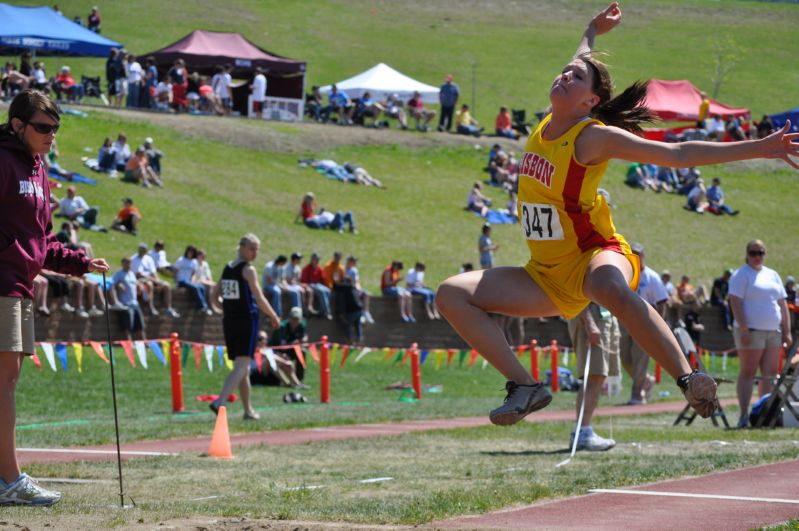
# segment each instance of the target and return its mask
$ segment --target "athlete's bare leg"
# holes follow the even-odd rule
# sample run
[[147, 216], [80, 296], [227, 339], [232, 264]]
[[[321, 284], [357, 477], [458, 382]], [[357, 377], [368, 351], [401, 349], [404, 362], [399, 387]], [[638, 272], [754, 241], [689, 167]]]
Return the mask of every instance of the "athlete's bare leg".
[[463, 273], [449, 278], [439, 288], [435, 299], [441, 313], [463, 338], [508, 379], [522, 385], [530, 385], [535, 382], [512, 351], [502, 330], [487, 312], [492, 312], [515, 316], [540, 317], [558, 315], [559, 311], [546, 294], [522, 267], [500, 267]]
[[628, 287], [633, 275], [632, 266], [624, 255], [611, 251], [603, 251], [596, 255], [589, 264], [583, 286], [584, 294], [590, 299], [610, 310], [627, 329], [641, 348], [661, 365], [675, 380], [680, 376], [691, 372], [691, 368], [681, 350], [674, 336], [663, 319], [652, 306], [647, 303]]

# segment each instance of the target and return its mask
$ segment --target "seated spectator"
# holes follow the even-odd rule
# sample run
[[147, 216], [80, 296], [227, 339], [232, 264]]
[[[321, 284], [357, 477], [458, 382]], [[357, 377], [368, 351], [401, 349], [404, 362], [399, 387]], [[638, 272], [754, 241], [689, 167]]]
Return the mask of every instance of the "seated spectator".
[[665, 304], [666, 306], [666, 319], [670, 326], [673, 326], [674, 322], [672, 316], [679, 316], [682, 304], [677, 294], [677, 290], [671, 280], [671, 274], [669, 270], [663, 270], [661, 274], [661, 280], [662, 282], [668, 297]]
[[725, 203], [723, 191], [721, 187], [719, 178], [714, 178], [712, 181], [712, 185], [706, 190], [706, 195], [709, 205], [706, 210], [716, 215], [727, 214], [733, 216], [739, 215], [739, 210], [733, 210], [730, 206]]
[[155, 108], [160, 111], [169, 112], [172, 110], [172, 104], [174, 97], [172, 84], [168, 80], [168, 78], [164, 77], [157, 84], [155, 90]]
[[517, 188], [518, 176], [515, 172], [516, 167], [511, 165], [508, 154], [504, 151], [499, 151], [489, 165], [489, 171], [491, 175], [491, 183], [499, 185], [508, 190], [512, 190]]
[[136, 150], [133, 156], [130, 157], [126, 163], [123, 181], [142, 185], [147, 188], [153, 185], [163, 187], [163, 183], [155, 172], [150, 168], [144, 146], [139, 146]]
[[[196, 259], [198, 263], [198, 269], [196, 274], [195, 281], [204, 286], [207, 299], [208, 306], [212, 311], [214, 313], [221, 313], [221, 311], [213, 307], [211, 303], [211, 297], [214, 291], [216, 284], [210, 268], [210, 266], [206, 259], [206, 252], [202, 249], [198, 249], [197, 252]], [[157, 260], [156, 265], [160, 273], [163, 272]], [[152, 257], [152, 252], [156, 249], [150, 252]]]
[[362, 286], [360, 280], [359, 272], [357, 268], [357, 258], [353, 256], [349, 256], [346, 260], [344, 272], [346, 277], [355, 289], [361, 303], [362, 315], [364, 321], [370, 324], [374, 324], [374, 320], [370, 312], [370, 296]]
[[472, 117], [469, 111], [469, 107], [467, 104], [463, 104], [460, 110], [456, 114], [455, 121], [457, 134], [472, 135], [479, 138], [484, 128], [480, 127], [478, 122]]
[[730, 135], [732, 141], [741, 141], [746, 140], [746, 134], [741, 126], [740, 121], [736, 117], [732, 116], [728, 116], [725, 122], [725, 129], [726, 133]]
[[38, 274], [34, 279], [33, 283], [34, 285], [34, 291], [33, 306], [37, 312], [43, 315], [50, 316], [49, 305], [47, 301], [49, 281], [40, 274]]
[[795, 280], [793, 276], [787, 276], [785, 284], [786, 296], [786, 301], [790, 304], [796, 304], [796, 287]]
[[97, 166], [91, 168], [97, 171], [105, 172], [115, 176], [117, 171], [116, 169], [114, 145], [110, 137], [106, 137], [101, 147], [98, 151], [97, 162]]
[[419, 295], [423, 297], [427, 314], [430, 320], [442, 319], [435, 304], [435, 292], [424, 285], [424, 278], [426, 267], [423, 263], [417, 262], [413, 268], [409, 269], [406, 275], [406, 288], [413, 294]]
[[693, 166], [689, 168], [681, 168], [677, 169], [677, 173], [679, 180], [679, 185], [677, 191], [680, 195], [687, 195], [693, 189], [696, 184], [696, 180], [701, 176], [701, 171]]
[[131, 268], [131, 259], [126, 257], [122, 259], [122, 269], [116, 272], [112, 277], [112, 281], [119, 303], [125, 307], [125, 311], [120, 313], [120, 323], [123, 329], [126, 331], [128, 340], [132, 340], [132, 332], [139, 332], [141, 340], [145, 340], [144, 322], [144, 318], [137, 299], [137, 279], [135, 274]]
[[409, 100], [407, 105], [410, 116], [414, 118], [416, 122], [416, 127], [417, 131], [430, 131], [430, 123], [436, 115], [436, 111], [434, 110], [425, 108], [422, 97], [419, 91], [415, 91], [411, 99]]
[[399, 125], [401, 129], [405, 130], [408, 128], [407, 115], [405, 111], [403, 102], [400, 98], [398, 94], [390, 94], [382, 104], [385, 116], [391, 118], [398, 120]]
[[[185, 248], [184, 255], [175, 262], [174, 266], [176, 270], [175, 280], [179, 288], [187, 288], [193, 293], [197, 302], [197, 306], [200, 311], [210, 316], [214, 313], [208, 305], [206, 287], [199, 279], [199, 263], [197, 260], [197, 250], [194, 246], [190, 245]], [[153, 259], [149, 256], [147, 258]]]
[[155, 307], [155, 299], [160, 294], [163, 296], [165, 308], [165, 314], [173, 318], [179, 318], [180, 316], [172, 307], [172, 288], [169, 283], [159, 278], [155, 264], [148, 252], [148, 246], [144, 243], [139, 243], [137, 254], [131, 256], [131, 268], [139, 282], [139, 286], [142, 288], [142, 297], [143, 301], [149, 303], [149, 309], [151, 314], [155, 316], [160, 314]]
[[326, 286], [332, 290], [336, 285], [341, 283], [345, 276], [344, 268], [341, 262], [342, 257], [342, 253], [338, 251], [335, 251], [332, 258], [327, 262], [323, 268], [323, 279]]
[[306, 114], [317, 122], [322, 122], [322, 117], [323, 97], [320, 91], [320, 87], [318, 85], [314, 85], [310, 94], [306, 94], [305, 103], [305, 110]]
[[323, 271], [319, 264], [319, 257], [317, 253], [312, 253], [309, 264], [305, 266], [302, 270], [300, 278], [300, 282], [311, 288], [314, 292], [315, 297], [318, 298], [320, 307], [319, 312], [323, 314], [327, 319], [332, 319], [332, 312], [330, 302], [330, 289], [325, 285]]
[[309, 192], [304, 198], [298, 214], [295, 218], [295, 222], [301, 218], [304, 224], [309, 228], [320, 229], [328, 228], [332, 230], [338, 230], [339, 233], [343, 233], [345, 224], [349, 226], [349, 231], [354, 234], [357, 234], [353, 215], [351, 211], [343, 212], [339, 211], [335, 214], [324, 209], [320, 209], [318, 213], [315, 213], [317, 207], [315, 197], [313, 193]]
[[197, 111], [199, 106], [200, 94], [200, 88], [202, 81], [198, 72], [195, 71], [190, 74], [187, 79], [186, 97], [188, 109], [189, 112]]
[[2, 94], [5, 99], [10, 99], [20, 91], [28, 88], [29, 82], [29, 77], [18, 71], [15, 64], [10, 62], [6, 62], [1, 78], [2, 78]]
[[279, 255], [277, 258], [266, 263], [262, 273], [262, 291], [271, 304], [275, 312], [279, 317], [282, 316], [282, 291], [281, 287], [283, 283], [283, 270], [288, 258], [284, 255]]
[[176, 268], [168, 261], [165, 249], [165, 244], [163, 240], [156, 240], [152, 249], [149, 254], [156, 266], [158, 273], [174, 277], [176, 274]]
[[62, 224], [61, 229], [56, 235], [56, 239], [62, 243], [66, 247], [73, 250], [83, 250], [87, 256], [93, 256], [93, 250], [91, 244], [80, 240], [79, 233], [80, 225], [76, 222], [68, 221]]
[[201, 77], [198, 91], [199, 97], [197, 111], [201, 113], [221, 115], [224, 113], [221, 102], [214, 92], [206, 77]]
[[149, 166], [160, 178], [161, 175], [161, 160], [164, 156], [164, 154], [161, 150], [154, 148], [152, 136], [144, 139], [144, 146], [145, 152]]
[[387, 297], [396, 297], [398, 300], [401, 317], [404, 322], [416, 322], [412, 312], [412, 294], [405, 288], [399, 286], [400, 278], [400, 272], [403, 268], [402, 262], [398, 261], [393, 261], [383, 272], [381, 276], [381, 291], [383, 295]]
[[50, 93], [51, 85], [47, 78], [44, 63], [40, 62], [36, 62], [32, 71], [29, 87], [35, 89], [40, 90], [46, 93]]
[[512, 118], [507, 107], [503, 106], [500, 109], [495, 121], [496, 135], [513, 139], [519, 139], [519, 134], [512, 128]]
[[723, 141], [725, 134], [725, 124], [720, 115], [716, 114], [717, 115], [713, 115], [712, 119], [707, 126], [707, 136], [708, 140]]
[[714, 280], [712, 290], [710, 297], [710, 302], [711, 306], [719, 307], [727, 330], [732, 330], [733, 319], [728, 296], [729, 288], [729, 281], [733, 272], [730, 268], [723, 272], [722, 276]]
[[129, 233], [135, 236], [138, 232], [137, 227], [142, 218], [138, 208], [133, 205], [133, 201], [130, 197], [123, 200], [123, 207], [118, 213], [112, 224], [111, 229]]
[[482, 185], [479, 181], [475, 181], [467, 199], [466, 211], [467, 210], [479, 213], [482, 217], [486, 216], [491, 205], [491, 200], [482, 193]]
[[459, 274], [461, 273], [470, 272], [474, 270], [474, 266], [471, 262], [467, 262], [462, 264], [460, 270], [459, 269]]
[[508, 212], [513, 219], [514, 224], [515, 223], [519, 222], [518, 207], [517, 193], [510, 189], [508, 193], [509, 197], [508, 202], [506, 208]]
[[313, 307], [313, 291], [311, 288], [304, 286], [300, 283], [301, 269], [300, 265], [302, 257], [300, 253], [296, 252], [291, 254], [289, 261], [283, 268], [281, 283], [280, 287], [282, 291], [289, 293], [292, 300], [291, 308], [296, 307], [305, 308], [308, 313], [313, 313], [309, 310]]
[[81, 84], [77, 84], [71, 74], [70, 67], [63, 65], [54, 85], [54, 89], [59, 100], [64, 99], [64, 94], [69, 102], [80, 102], [84, 95], [84, 89]]
[[705, 328], [697, 311], [699, 306], [695, 301], [686, 305], [682, 320], [689, 335], [695, 344], [696, 345], [701, 345], [701, 334]]
[[629, 186], [646, 190], [651, 189], [656, 190], [657, 188], [652, 182], [652, 180], [645, 166], [639, 163], [633, 163], [628, 166], [625, 182]]
[[[84, 281], [82, 277], [71, 277], [67, 275], [44, 269], [39, 274], [46, 279], [54, 299], [62, 301], [59, 306], [60, 311], [72, 313], [75, 312], [77, 316], [88, 319], [89, 315], [83, 308], [83, 297]], [[70, 304], [70, 294], [74, 295], [73, 301], [74, 305]]]
[[329, 104], [321, 110], [321, 116], [324, 122], [328, 122], [332, 113], [338, 114], [338, 120], [341, 125], [352, 125], [351, 115], [354, 109], [353, 103], [345, 92], [339, 90], [334, 83], [329, 94]]
[[85, 228], [91, 228], [96, 225], [97, 217], [99, 211], [99, 207], [90, 207], [82, 196], [77, 195], [77, 191], [75, 186], [69, 186], [67, 189], [67, 197], [60, 201], [60, 215], [70, 220], [75, 221]]
[[659, 166], [656, 178], [658, 187], [658, 191], [663, 191], [669, 193], [674, 192], [679, 184], [677, 174], [675, 169], [664, 166]]
[[[290, 308], [288, 319], [284, 320], [273, 332], [268, 341], [268, 345], [273, 347], [307, 343], [307, 326], [303, 318], [302, 309], [298, 307]], [[294, 349], [278, 349], [273, 351], [281, 380], [292, 387], [307, 390], [309, 386], [303, 383], [304, 375], [304, 370], [297, 357]], [[265, 333], [261, 332], [259, 336], [259, 345], [264, 344], [260, 341], [265, 338]], [[264, 371], [269, 364], [264, 362]]]
[[763, 115], [762, 119], [757, 125], [757, 138], [764, 138], [769, 135], [773, 133], [776, 129], [772, 120], [770, 116], [766, 115]]
[[114, 156], [115, 169], [118, 171], [124, 171], [127, 163], [131, 156], [130, 148], [127, 142], [126, 136], [124, 133], [120, 133], [117, 140], [112, 144], [112, 149]]
[[681, 281], [677, 288], [677, 293], [679, 298], [683, 305], [697, 301], [697, 296], [693, 286], [690, 283], [690, 278], [688, 275], [684, 275], [681, 277]]
[[97, 6], [93, 6], [91, 11], [87, 18], [87, 27], [89, 30], [99, 34], [101, 31], [101, 17]]
[[379, 119], [381, 114], [385, 109], [380, 103], [372, 99], [370, 92], [366, 91], [361, 98], [358, 99], [353, 113], [353, 122], [366, 126], [366, 118], [372, 118], [372, 127], [377, 128], [381, 127]]
[[695, 182], [694, 186], [688, 194], [686, 204], [684, 208], [701, 214], [708, 208], [709, 204], [707, 200], [706, 190], [704, 184], [703, 178], [697, 178]]
[[71, 181], [74, 173], [64, 169], [62, 169], [58, 161], [60, 154], [56, 139], [54, 138], [51, 144], [47, 157], [42, 158], [45, 168], [48, 173], [54, 173], [66, 179]]

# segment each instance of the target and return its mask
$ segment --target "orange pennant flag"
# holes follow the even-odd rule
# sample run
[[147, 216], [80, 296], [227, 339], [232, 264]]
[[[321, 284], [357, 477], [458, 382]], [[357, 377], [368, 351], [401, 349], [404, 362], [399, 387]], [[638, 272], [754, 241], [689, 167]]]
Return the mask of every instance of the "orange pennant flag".
[[[303, 368], [306, 368], [306, 363], [305, 358], [300, 345], [295, 343], [294, 349], [296, 356]], [[315, 350], [316, 350], [314, 345], [310, 345], [311, 354], [313, 355], [315, 360], [318, 362], [318, 358], [315, 354]]]
[[517, 357], [520, 358], [522, 357], [526, 349], [526, 345], [519, 345], [517, 349]]
[[136, 368], [136, 364], [135, 359], [133, 355], [133, 346], [131, 341], [120, 341], [119, 344], [123, 349], [131, 364], [133, 368]]
[[343, 368], [344, 366], [350, 351], [350, 347], [346, 345], [342, 347], [342, 358], [340, 364], [340, 368]]
[[199, 370], [201, 366], [201, 362], [203, 351], [203, 345], [198, 343], [193, 344], [193, 348], [195, 355], [195, 362], [196, 370], [200, 371]]
[[[318, 364], [319, 362], [319, 356], [317, 352], [317, 349], [315, 344], [310, 344], [309, 346], [309, 350], [311, 355]], [[304, 363], [303, 366], [305, 366]]]
[[472, 349], [470, 358], [469, 363], [469, 367], [471, 368], [474, 364], [476, 360], [479, 355], [478, 351], [476, 349]]
[[448, 349], [447, 354], [447, 367], [449, 367], [454, 356], [457, 350], [453, 349]]
[[104, 351], [100, 342], [90, 341], [89, 344], [100, 358], [106, 363], [110, 363]]
[[412, 353], [413, 349], [410, 348], [405, 350], [404, 354], [400, 362], [400, 366], [404, 365], [404, 364], [410, 357]]
[[38, 369], [41, 369], [42, 367], [41, 361], [39, 359], [37, 353], [33, 353], [31, 357], [32, 362], [33, 362]]

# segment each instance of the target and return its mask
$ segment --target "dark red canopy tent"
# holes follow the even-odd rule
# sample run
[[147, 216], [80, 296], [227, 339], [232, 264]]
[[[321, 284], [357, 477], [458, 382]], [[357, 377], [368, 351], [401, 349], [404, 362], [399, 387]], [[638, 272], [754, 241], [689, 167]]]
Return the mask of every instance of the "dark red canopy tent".
[[[202, 30], [195, 30], [182, 39], [159, 50], [141, 55], [141, 57], [154, 56], [159, 73], [164, 74], [178, 59], [183, 59], [189, 72], [197, 72], [201, 75], [211, 77], [216, 71], [218, 65], [234, 65], [232, 76], [237, 79], [251, 80], [254, 75], [254, 68], [259, 67], [264, 68], [267, 79], [267, 95], [273, 97], [303, 99], [306, 63], [277, 55], [262, 49], [237, 33], [231, 33]], [[246, 85], [234, 91], [234, 107], [242, 112], [246, 110], [248, 89]]]
[[[651, 79], [648, 85], [645, 105], [660, 119], [666, 121], [675, 121], [696, 122], [702, 98], [701, 93], [689, 80], [663, 80]], [[749, 118], [751, 110], [744, 108], [734, 108], [710, 99], [709, 116], [719, 115], [723, 118], [730, 116], [741, 118]], [[645, 134], [646, 138], [657, 140], [663, 140], [668, 132], [679, 133], [683, 130], [694, 126], [687, 126], [678, 128], [646, 129]]]

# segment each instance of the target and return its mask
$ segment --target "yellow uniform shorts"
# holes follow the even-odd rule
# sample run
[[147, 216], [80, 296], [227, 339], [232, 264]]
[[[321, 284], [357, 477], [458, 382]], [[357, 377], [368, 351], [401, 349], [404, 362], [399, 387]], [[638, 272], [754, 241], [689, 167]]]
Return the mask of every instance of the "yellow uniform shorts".
[[[532, 259], [523, 267], [532, 278], [546, 293], [559, 310], [563, 317], [571, 319], [577, 316], [591, 301], [583, 294], [583, 285], [588, 264], [603, 248], [595, 248], [582, 253], [568, 256], [556, 264], [542, 264]], [[634, 254], [621, 252], [631, 263], [633, 270], [633, 276], [630, 282], [630, 289], [637, 290], [640, 274], [640, 262], [638, 256]]]

